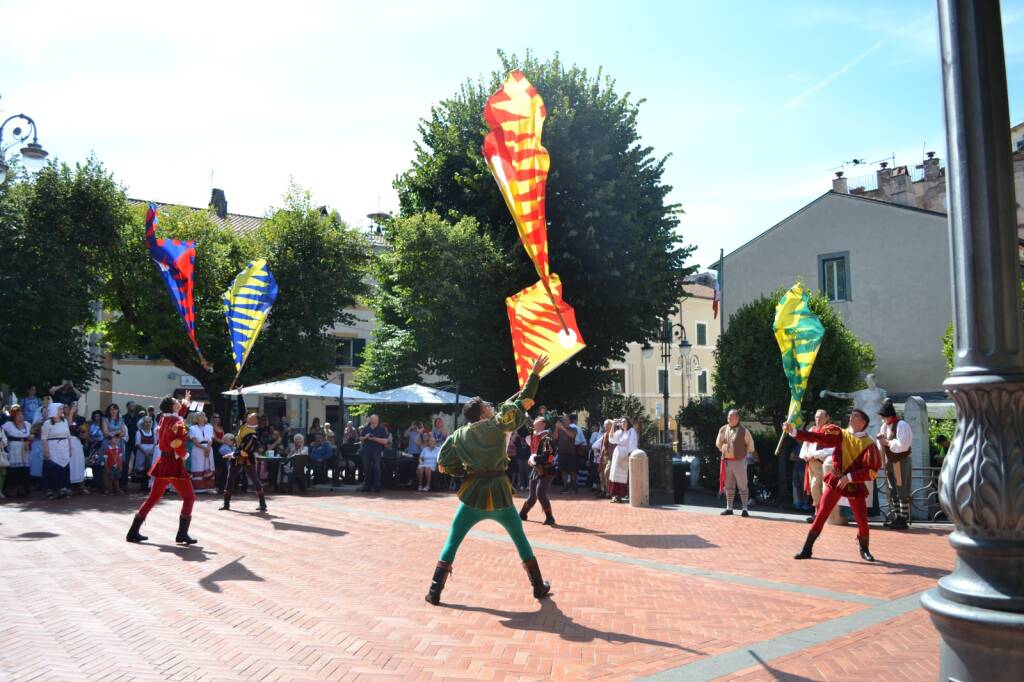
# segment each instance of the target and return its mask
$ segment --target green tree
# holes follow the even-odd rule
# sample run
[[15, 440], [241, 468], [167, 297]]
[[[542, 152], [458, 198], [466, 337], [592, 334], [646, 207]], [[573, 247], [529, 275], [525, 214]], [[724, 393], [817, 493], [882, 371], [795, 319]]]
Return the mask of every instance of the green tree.
[[205, 357], [213, 366], [213, 372], [203, 369], [167, 293], [164, 282], [152, 264], [143, 239], [144, 206], [135, 207], [131, 219], [121, 224], [119, 246], [110, 255], [102, 302], [111, 315], [104, 326], [105, 340], [114, 353], [159, 354], [172, 362], [178, 368], [196, 377], [215, 401], [228, 387], [236, 374], [220, 295], [251, 258], [264, 257], [278, 282], [280, 294], [241, 375], [242, 382], [250, 384], [294, 374], [324, 373], [335, 367], [336, 340], [329, 332], [335, 325], [353, 320], [347, 312], [367, 290], [363, 278], [369, 258], [369, 245], [358, 232], [345, 226], [336, 215], [314, 207], [309, 193], [292, 186], [283, 202], [254, 233], [241, 235], [217, 225], [209, 212], [173, 206], [160, 213], [159, 236], [197, 241], [196, 277], [194, 294], [197, 337]]
[[461, 394], [483, 393], [496, 400], [512, 394], [516, 384], [509, 331], [507, 323], [483, 335], [476, 331], [495, 324], [491, 308], [498, 304], [504, 312], [504, 301], [487, 299], [509, 276], [502, 255], [489, 235], [481, 233], [475, 220], [467, 217], [453, 224], [432, 213], [403, 216], [388, 222], [383, 229], [390, 248], [375, 258], [371, 270], [378, 287], [371, 301], [378, 325], [357, 374], [357, 384], [364, 390], [374, 391], [419, 381], [422, 372], [446, 376], [458, 381]]
[[[573, 305], [588, 348], [556, 372], [557, 379], [543, 386], [546, 401], [566, 409], [585, 405], [610, 379], [604, 369], [610, 359], [623, 357], [628, 344], [656, 336], [660, 319], [679, 304], [684, 277], [692, 271], [684, 263], [691, 249], [682, 245], [677, 234], [679, 207], [665, 202], [671, 188], [661, 182], [666, 158], [655, 157], [652, 147], [641, 145], [637, 122], [641, 101], [617, 92], [614, 80], [553, 59], [543, 62], [529, 55], [523, 60], [500, 53], [501, 68], [485, 80], [465, 83], [456, 94], [433, 107], [429, 118], [422, 121], [413, 166], [395, 180], [403, 214], [434, 212], [455, 224], [465, 215], [475, 218], [478, 232], [489, 237], [504, 261], [505, 276], [493, 277], [487, 288], [474, 290], [473, 305], [479, 308], [476, 325], [459, 329], [463, 340], [473, 343], [473, 349], [460, 345], [438, 347], [416, 338], [417, 352], [437, 357], [464, 355], [482, 347], [496, 349], [505, 381], [489, 386], [490, 395], [511, 393], [515, 388], [504, 298], [537, 281], [536, 274], [519, 240], [514, 223], [479, 151], [487, 129], [482, 117], [485, 102], [513, 68], [521, 69], [544, 97], [548, 113], [542, 138], [553, 159], [547, 185], [548, 238], [552, 269], [562, 277], [565, 300]], [[479, 253], [469, 251], [458, 253], [460, 269], [477, 269]], [[416, 283], [417, 288], [436, 286], [438, 279], [453, 276], [453, 271], [438, 271], [437, 277]], [[447, 308], [420, 311], [444, 325]], [[414, 299], [423, 295], [410, 289], [398, 293]]]
[[102, 263], [108, 258], [117, 238], [117, 230], [130, 213], [122, 190], [95, 158], [73, 167], [51, 161], [33, 177], [23, 175], [0, 183], [0, 291], [4, 292], [6, 310], [0, 319], [0, 384], [7, 384], [20, 394], [30, 385], [37, 385], [41, 393], [68, 377], [81, 387], [91, 381], [99, 364], [89, 335], [96, 321], [96, 302], [102, 283]]
[[[790, 397], [789, 388], [772, 328], [776, 303], [783, 293], [781, 289], [771, 295], [759, 298], [741, 307], [730, 317], [726, 331], [719, 336], [715, 351], [715, 394], [724, 405], [743, 409], [758, 419], [772, 424], [778, 430], [787, 415]], [[838, 414], [848, 403], [833, 398], [821, 399], [817, 397], [822, 389], [850, 391], [863, 386], [863, 374], [875, 367], [874, 349], [856, 338], [822, 294], [816, 293], [810, 297], [810, 308], [821, 320], [826, 332], [809, 379], [804, 408], [820, 406]]]
[[[951, 322], [947, 327], [944, 335], [942, 339], [942, 351], [945, 359], [948, 372], [952, 372], [954, 363], [953, 354], [954, 356], [953, 330], [953, 326]], [[1023, 299], [1024, 297], [1024, 280], [1021, 281], [1021, 293]], [[1024, 322], [1024, 306], [1022, 306], [1021, 314], [1022, 316], [1022, 322]]]
[[722, 407], [721, 403], [715, 396], [705, 396], [692, 400], [680, 409], [677, 420], [681, 426], [691, 429], [694, 433], [695, 439], [699, 448], [706, 453], [717, 453], [716, 442], [718, 431], [726, 421], [726, 414]]

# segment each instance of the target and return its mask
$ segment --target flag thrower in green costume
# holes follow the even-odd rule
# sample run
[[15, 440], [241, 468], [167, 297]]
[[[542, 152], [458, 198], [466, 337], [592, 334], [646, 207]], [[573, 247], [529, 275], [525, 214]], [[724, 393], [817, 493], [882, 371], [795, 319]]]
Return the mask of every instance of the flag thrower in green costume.
[[538, 599], [548, 595], [551, 586], [542, 579], [538, 563], [523, 530], [521, 519], [513, 504], [513, 493], [506, 471], [508, 466], [507, 435], [524, 425], [527, 410], [532, 406], [541, 374], [549, 361], [545, 355], [536, 359], [526, 384], [522, 390], [495, 408], [478, 397], [472, 398], [462, 411], [468, 422], [449, 436], [442, 446], [438, 458], [439, 471], [465, 480], [458, 491], [460, 504], [451, 525], [449, 537], [441, 553], [426, 599], [429, 603], [438, 604], [460, 544], [472, 527], [481, 520], [490, 519], [502, 525], [513, 540], [533, 588], [533, 595]]
[[786, 421], [798, 427], [802, 424], [801, 404], [816, 357], [824, 335], [824, 328], [819, 318], [810, 310], [808, 295], [802, 284], [798, 282], [782, 296], [777, 305], [773, 328], [775, 336], [781, 352], [783, 367], [790, 387], [791, 399]]

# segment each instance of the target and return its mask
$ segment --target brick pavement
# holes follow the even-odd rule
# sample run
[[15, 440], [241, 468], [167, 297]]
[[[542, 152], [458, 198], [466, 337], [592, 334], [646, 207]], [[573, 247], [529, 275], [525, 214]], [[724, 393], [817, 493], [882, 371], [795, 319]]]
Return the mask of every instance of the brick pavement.
[[[892, 563], [869, 566], [857, 560], [853, 529], [828, 527], [815, 551], [822, 561], [794, 562], [790, 557], [802, 542], [806, 524], [612, 505], [584, 497], [554, 500], [560, 527], [526, 526], [545, 575], [555, 586], [552, 600], [534, 601], [516, 554], [498, 525], [485, 523], [464, 543], [440, 608], [421, 600], [457, 501], [450, 495], [324, 493], [270, 498], [271, 515], [251, 514], [255, 501], [239, 496], [232, 512], [218, 512], [213, 497], [200, 497], [192, 530], [201, 543], [188, 549], [173, 546], [178, 500], [169, 497], [155, 509], [143, 530], [151, 541], [138, 547], [122, 540], [137, 499], [98, 497], [0, 504], [0, 605], [0, 680], [239, 680], [632, 679], [721, 657], [872, 612], [879, 604], [926, 589], [953, 566], [953, 554], [941, 532], [874, 533], [872, 551]], [[873, 678], [935, 680], [937, 637], [923, 611], [917, 610], [772, 659], [757, 668], [736, 669], [721, 679], [858, 679], [855, 664], [867, 649]], [[821, 591], [801, 595], [800, 585], [812, 579]]]

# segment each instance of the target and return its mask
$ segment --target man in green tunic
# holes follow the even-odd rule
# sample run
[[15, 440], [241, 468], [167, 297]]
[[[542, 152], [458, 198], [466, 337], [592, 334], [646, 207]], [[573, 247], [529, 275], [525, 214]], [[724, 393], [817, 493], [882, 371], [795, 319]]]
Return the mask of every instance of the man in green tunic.
[[458, 491], [461, 503], [452, 522], [448, 539], [436, 567], [426, 600], [434, 605], [438, 604], [458, 548], [468, 532], [475, 524], [485, 519], [493, 519], [502, 525], [512, 538], [532, 585], [535, 598], [543, 598], [550, 592], [550, 584], [542, 579], [538, 563], [523, 530], [521, 519], [513, 504], [513, 491], [506, 472], [508, 466], [507, 434], [519, 428], [525, 421], [526, 411], [532, 406], [540, 375], [549, 360], [541, 355], [535, 362], [529, 378], [523, 389], [496, 409], [479, 397], [472, 398], [462, 411], [468, 423], [454, 432], [444, 443], [438, 457], [438, 470], [466, 480]]

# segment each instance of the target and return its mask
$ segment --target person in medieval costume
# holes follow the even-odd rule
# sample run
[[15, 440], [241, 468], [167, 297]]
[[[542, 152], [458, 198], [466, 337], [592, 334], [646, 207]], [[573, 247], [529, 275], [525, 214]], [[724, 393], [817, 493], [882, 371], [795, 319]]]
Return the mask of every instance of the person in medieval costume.
[[884, 420], [876, 440], [883, 458], [889, 491], [891, 514], [884, 524], [895, 530], [907, 530], [910, 517], [911, 477], [911, 462], [913, 433], [909, 424], [898, 416], [892, 401], [887, 398], [878, 414]]
[[537, 560], [523, 530], [522, 522], [513, 502], [513, 491], [506, 472], [508, 461], [506, 444], [508, 435], [522, 426], [539, 384], [539, 376], [547, 364], [547, 356], [539, 356], [536, 361], [524, 388], [496, 409], [478, 396], [469, 400], [462, 412], [468, 423], [456, 430], [444, 443], [438, 457], [439, 471], [465, 479], [458, 492], [461, 503], [452, 522], [448, 539], [442, 551], [425, 600], [432, 604], [439, 605], [441, 595], [460, 544], [473, 526], [484, 519], [495, 520], [503, 526], [512, 538], [532, 585], [534, 598], [544, 598], [550, 592], [550, 584], [543, 580]]
[[529, 495], [520, 511], [520, 519], [524, 521], [528, 520], [528, 513], [538, 501], [545, 515], [544, 525], [555, 525], [551, 504], [548, 495], [550, 484], [555, 475], [555, 447], [550, 436], [546, 420], [542, 417], [536, 417], [533, 426], [534, 430], [531, 439], [531, 454], [527, 462], [532, 469], [529, 480]]
[[224, 501], [221, 510], [230, 510], [230, 501], [240, 473], [244, 471], [250, 483], [258, 496], [259, 502], [258, 511], [267, 512], [267, 506], [263, 488], [256, 471], [256, 456], [260, 446], [257, 434], [258, 424], [258, 414], [254, 412], [247, 415], [244, 400], [239, 389], [237, 399], [239, 420], [243, 422], [235, 439], [237, 445], [233, 453], [223, 455], [225, 459], [229, 461], [229, 468], [224, 495]]
[[815, 513], [814, 521], [801, 552], [795, 555], [794, 559], [808, 559], [812, 557], [812, 548], [829, 515], [842, 496], [847, 498], [858, 526], [858, 540], [861, 557], [866, 561], [875, 561], [869, 550], [869, 531], [866, 504], [868, 493], [867, 485], [873, 481], [881, 464], [881, 456], [872, 438], [868, 433], [869, 417], [864, 411], [855, 408], [850, 415], [847, 429], [843, 430], [833, 424], [826, 425], [818, 433], [797, 430], [791, 423], [784, 424], [784, 430], [799, 441], [816, 443], [820, 446], [835, 448], [832, 457], [832, 470], [823, 477], [825, 489]]
[[176, 543], [187, 545], [193, 544], [198, 541], [188, 535], [195, 498], [190, 476], [185, 467], [184, 461], [186, 457], [187, 429], [180, 414], [188, 412], [188, 396], [183, 401], [169, 395], [161, 400], [158, 445], [161, 455], [149, 472], [153, 482], [150, 492], [134, 517], [126, 538], [128, 542], [142, 542], [148, 539], [139, 532], [148, 514], [161, 498], [168, 486], [173, 486], [182, 499]]

